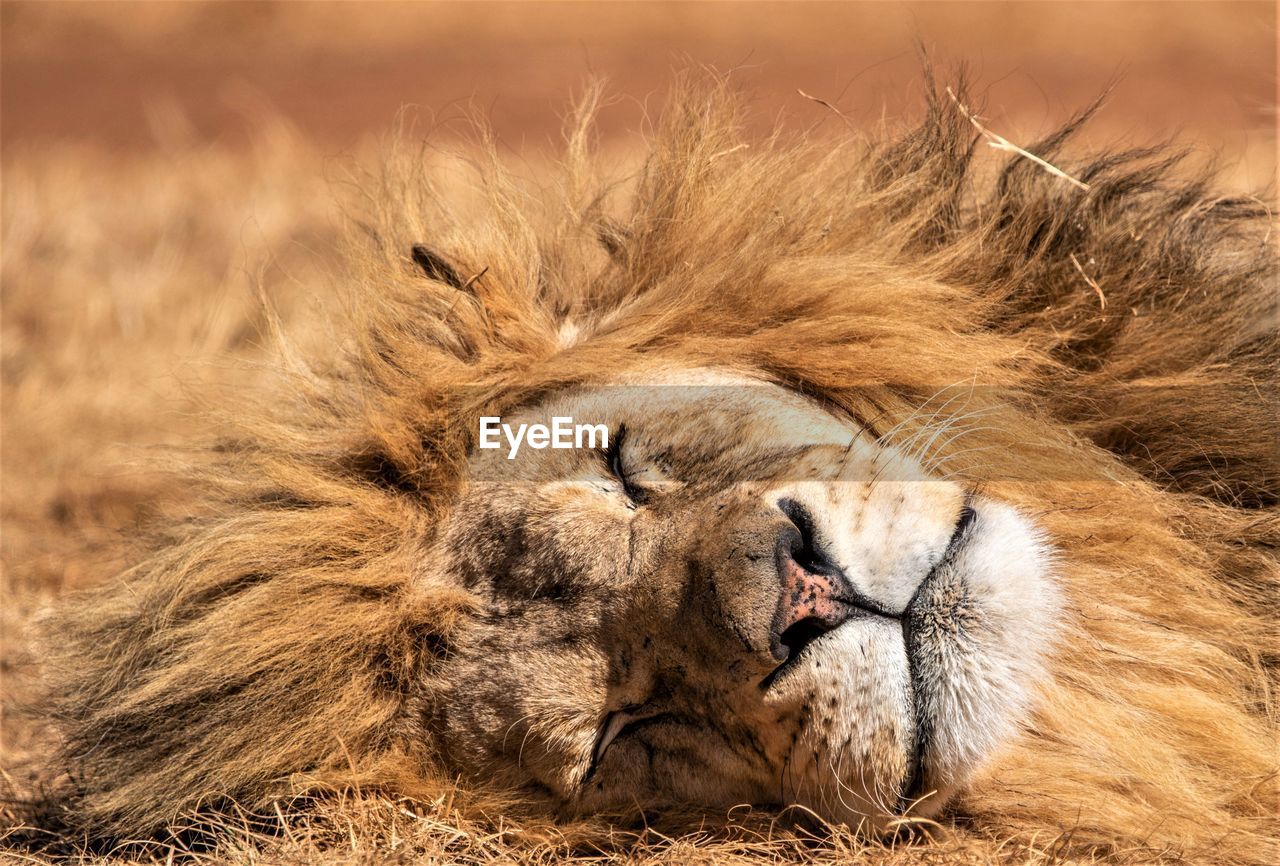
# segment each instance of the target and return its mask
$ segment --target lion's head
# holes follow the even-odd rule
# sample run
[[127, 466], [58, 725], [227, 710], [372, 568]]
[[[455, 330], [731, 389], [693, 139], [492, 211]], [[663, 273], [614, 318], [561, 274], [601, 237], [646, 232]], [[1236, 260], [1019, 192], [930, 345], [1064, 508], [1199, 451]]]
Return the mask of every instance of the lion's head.
[[1011, 732], [1025, 714], [1058, 607], [1045, 541], [1025, 516], [968, 485], [932, 473], [869, 429], [773, 383], [712, 371], [664, 371], [613, 384], [569, 390], [509, 416], [510, 426], [587, 418], [613, 431], [608, 447], [475, 452], [465, 488], [427, 560], [423, 581], [455, 581], [479, 598], [480, 613], [441, 663], [432, 719], [452, 768], [518, 785], [536, 784], [570, 807], [587, 810], [686, 803], [714, 806], [799, 803], [834, 821], [886, 820], [922, 799], [932, 813]]
[[[1029, 149], [1061, 172], [1017, 155], [997, 171], [974, 170], [974, 132], [957, 105], [931, 91], [926, 121], [899, 136], [869, 141], [744, 139], [736, 101], [719, 85], [682, 90], [635, 178], [612, 185], [599, 177], [587, 142], [594, 91], [572, 127], [563, 184], [523, 188], [495, 163], [481, 169], [476, 200], [452, 210], [418, 163], [391, 168], [353, 249], [337, 355], [307, 365], [289, 353], [279, 387], [239, 398], [189, 482], [201, 484], [203, 509], [169, 528], [136, 569], [52, 621], [51, 702], [65, 741], [65, 814], [89, 835], [157, 834], [180, 813], [233, 802], [257, 809], [295, 791], [357, 784], [417, 796], [464, 781], [568, 812], [798, 803], [826, 818], [880, 829], [903, 813], [935, 815], [948, 804], [994, 834], [1057, 832], [1092, 850], [1145, 844], [1227, 862], [1267, 862], [1275, 761], [1271, 749], [1275, 648], [1275, 258], [1267, 209], [1253, 197], [1222, 197], [1153, 150], [1075, 159], [1063, 150], [1075, 124]], [[609, 433], [578, 448], [480, 449], [482, 417], [512, 425], [570, 417]]]

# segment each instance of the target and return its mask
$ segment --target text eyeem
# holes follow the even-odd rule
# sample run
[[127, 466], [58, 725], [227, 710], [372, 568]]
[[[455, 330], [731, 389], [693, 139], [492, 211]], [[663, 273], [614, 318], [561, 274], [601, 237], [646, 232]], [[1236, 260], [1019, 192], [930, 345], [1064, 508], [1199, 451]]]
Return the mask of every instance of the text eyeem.
[[538, 450], [546, 448], [561, 449], [577, 448], [604, 449], [609, 448], [607, 424], [575, 424], [571, 416], [553, 416], [551, 426], [540, 424], [520, 424], [516, 427], [502, 422], [499, 417], [481, 416], [479, 431], [479, 449], [497, 449], [503, 447], [504, 438], [508, 449], [507, 459], [514, 459], [523, 444]]

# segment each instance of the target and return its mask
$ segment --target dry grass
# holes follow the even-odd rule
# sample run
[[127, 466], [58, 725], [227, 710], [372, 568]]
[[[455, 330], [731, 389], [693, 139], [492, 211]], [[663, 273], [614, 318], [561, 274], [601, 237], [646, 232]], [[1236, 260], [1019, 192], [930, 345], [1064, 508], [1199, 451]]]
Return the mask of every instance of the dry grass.
[[255, 289], [260, 286], [288, 319], [296, 320], [311, 293], [323, 290], [325, 261], [337, 227], [321, 164], [281, 127], [263, 134], [251, 152], [192, 149], [144, 159], [117, 159], [73, 147], [5, 154], [1, 288], [3, 320], [2, 512], [3, 603], [0, 607], [0, 656], [5, 714], [0, 764], [18, 788], [23, 790], [32, 764], [48, 747], [46, 734], [13, 709], [27, 696], [31, 621], [51, 599], [102, 579], [125, 561], [135, 529], [162, 511], [182, 508], [183, 496], [158, 469], [169, 447], [190, 437], [199, 427], [199, 395], [212, 380], [232, 384], [251, 378], [264, 341]]
[[51, 840], [52, 848], [0, 848], [0, 856], [37, 864], [68, 862], [93, 866], [187, 862], [224, 866], [235, 863], [318, 864], [325, 866], [414, 863], [501, 864], [572, 866], [751, 866], [799, 862], [823, 866], [1055, 866], [1094, 864], [1113, 866], [1175, 866], [1189, 861], [1142, 847], [1098, 858], [1070, 849], [1070, 834], [1049, 833], [1031, 838], [996, 838], [938, 824], [895, 841], [868, 842], [846, 828], [789, 820], [792, 816], [755, 812], [744, 806], [727, 815], [685, 820], [673, 827], [604, 828], [598, 825], [556, 825], [504, 815], [481, 821], [442, 797], [430, 803], [347, 792], [295, 812], [283, 804], [267, 815], [253, 816], [242, 813], [201, 820], [196, 842], [151, 843], [141, 848], [126, 841], [110, 849], [90, 849], [66, 838]]

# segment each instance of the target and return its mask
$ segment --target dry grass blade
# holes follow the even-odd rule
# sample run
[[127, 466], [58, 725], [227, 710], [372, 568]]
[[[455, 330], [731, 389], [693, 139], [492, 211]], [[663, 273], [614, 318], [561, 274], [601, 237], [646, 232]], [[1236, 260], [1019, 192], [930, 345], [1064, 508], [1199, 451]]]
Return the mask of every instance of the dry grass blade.
[[1106, 298], [1104, 293], [1097, 281], [1088, 275], [1074, 253], [1068, 255], [1071, 262], [1089, 286], [1091, 287], [1098, 297], [1100, 305], [1100, 310], [1105, 310], [1106, 306]]
[[816, 103], [826, 108], [834, 113], [847, 123], [849, 123], [849, 118], [837, 107], [828, 101], [810, 94], [802, 89], [797, 88], [797, 93], [802, 97], [808, 100]]
[[996, 149], [1016, 154], [1033, 162], [1051, 174], [1067, 181], [1083, 191], [1089, 191], [1090, 185], [1077, 179], [1040, 157], [1013, 143], [986, 128], [958, 98], [949, 85], [945, 90], [961, 113], [987, 141], [990, 146]]

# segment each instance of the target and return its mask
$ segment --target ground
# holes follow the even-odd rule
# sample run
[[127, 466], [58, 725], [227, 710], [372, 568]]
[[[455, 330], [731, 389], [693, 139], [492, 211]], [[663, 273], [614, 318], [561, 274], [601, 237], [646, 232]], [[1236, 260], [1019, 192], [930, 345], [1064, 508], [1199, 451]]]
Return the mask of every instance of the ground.
[[[1152, 142], [1171, 134], [1220, 156], [1228, 190], [1255, 192], [1275, 181], [1275, 6], [1270, 3], [591, 4], [63, 3], [0, 3], [0, 163], [3, 191], [0, 273], [0, 569], [0, 695], [4, 711], [0, 758], [5, 795], [30, 792], [51, 735], [24, 707], [33, 697], [33, 619], [64, 593], [107, 579], [129, 559], [131, 540], [150, 518], [183, 508], [183, 491], [161, 471], [172, 450], [200, 425], [209, 389], [250, 386], [268, 338], [257, 297], [264, 294], [300, 339], [324, 339], [312, 326], [332, 302], [342, 214], [382, 135], [400, 122], [446, 147], [466, 138], [468, 114], [489, 118], [507, 159], [536, 175], [554, 147], [566, 95], [589, 74], [605, 75], [617, 97], [602, 115], [602, 146], [625, 161], [657, 107], [670, 70], [693, 61], [727, 69], [753, 95], [761, 118], [783, 117], [818, 134], [912, 116], [920, 94], [917, 38], [942, 65], [963, 58], [986, 90], [985, 124], [1011, 140], [1025, 144], [1114, 81], [1115, 92], [1083, 143]], [[622, 835], [601, 849], [581, 842], [577, 830], [510, 820], [466, 821], [448, 803], [407, 804], [354, 795], [282, 836], [254, 840], [250, 832], [203, 856], [214, 862], [376, 862], [406, 858], [468, 862], [769, 862], [801, 856], [819, 862], [916, 863], [1061, 862], [1056, 839], [989, 840], [959, 831], [934, 847], [859, 848], [839, 833], [810, 841], [759, 816], [728, 830], [670, 841], [654, 831], [638, 847]], [[1159, 852], [1134, 851], [1121, 863], [1159, 860]], [[0, 833], [12, 813], [0, 802]]]

